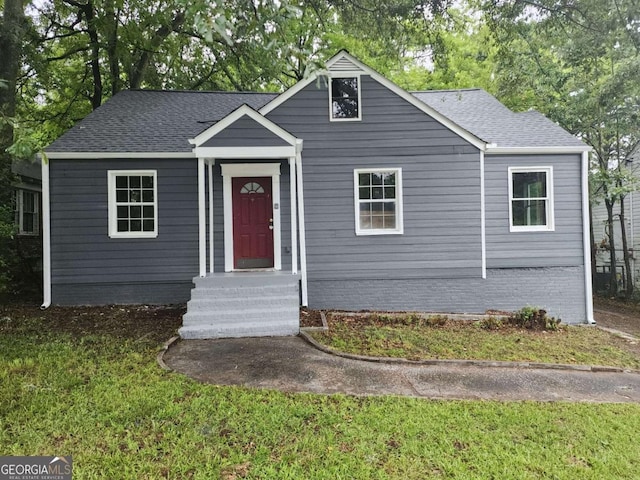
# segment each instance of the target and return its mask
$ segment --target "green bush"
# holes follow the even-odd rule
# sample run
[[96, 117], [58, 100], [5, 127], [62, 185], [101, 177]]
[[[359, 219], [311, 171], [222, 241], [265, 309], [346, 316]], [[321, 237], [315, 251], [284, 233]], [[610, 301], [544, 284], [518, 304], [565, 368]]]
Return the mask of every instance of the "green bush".
[[549, 317], [544, 309], [531, 306], [526, 306], [514, 313], [508, 317], [508, 323], [516, 327], [534, 330], [545, 330], [554, 331], [558, 330], [561, 320], [554, 317]]

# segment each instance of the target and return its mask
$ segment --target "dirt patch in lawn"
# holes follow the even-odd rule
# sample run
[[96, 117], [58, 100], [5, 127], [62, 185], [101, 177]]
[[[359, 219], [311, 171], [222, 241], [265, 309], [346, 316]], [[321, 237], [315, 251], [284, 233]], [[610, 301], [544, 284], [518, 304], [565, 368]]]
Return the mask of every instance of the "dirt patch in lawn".
[[602, 297], [594, 297], [594, 306], [595, 310], [594, 315], [596, 321], [598, 325], [619, 330], [640, 338], [640, 304]]
[[153, 306], [139, 305], [133, 306], [53, 307], [43, 310], [35, 306], [11, 305], [0, 307], [0, 334], [13, 332], [44, 333], [58, 332], [76, 337], [84, 337], [94, 335], [143, 341], [156, 344], [163, 342], [175, 334], [181, 323], [185, 309], [184, 305], [166, 306]]

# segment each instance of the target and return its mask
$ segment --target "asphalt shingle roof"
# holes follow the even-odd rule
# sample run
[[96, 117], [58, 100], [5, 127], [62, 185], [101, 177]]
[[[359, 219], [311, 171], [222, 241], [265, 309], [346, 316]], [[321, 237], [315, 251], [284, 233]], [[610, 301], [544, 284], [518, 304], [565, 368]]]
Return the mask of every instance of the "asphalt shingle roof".
[[[172, 91], [153, 91], [137, 90], [120, 92], [77, 124], [47, 148], [46, 152], [190, 152], [192, 148], [188, 141], [245, 103], [257, 110], [278, 95], [272, 93]], [[457, 90], [414, 92], [414, 96], [480, 139], [501, 147], [584, 146], [582, 142], [536, 111], [514, 113], [488, 93], [480, 89]]]
[[46, 148], [46, 152], [190, 152], [192, 148], [188, 141], [245, 103], [255, 109], [262, 107], [277, 95], [268, 93], [171, 91], [134, 90], [120, 92], [78, 123], [71, 129]]
[[455, 123], [476, 136], [489, 143], [493, 143], [500, 147], [547, 147], [570, 146], [585, 146], [581, 141], [537, 111], [530, 111], [518, 113], [512, 111], [487, 92], [481, 89], [463, 89], [416, 92], [411, 93], [417, 98]]

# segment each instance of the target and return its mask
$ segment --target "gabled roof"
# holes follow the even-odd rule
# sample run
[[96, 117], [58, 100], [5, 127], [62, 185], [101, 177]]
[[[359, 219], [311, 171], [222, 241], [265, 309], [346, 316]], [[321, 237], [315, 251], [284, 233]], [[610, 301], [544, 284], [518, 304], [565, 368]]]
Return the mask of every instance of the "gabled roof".
[[518, 113], [512, 111], [487, 92], [481, 89], [463, 89], [459, 90], [449, 90], [414, 92], [414, 96], [470, 132], [489, 143], [501, 148], [570, 147], [585, 147], [584, 143], [576, 137], [572, 135], [537, 111], [530, 111]]
[[192, 146], [188, 141], [235, 110], [242, 104], [246, 104], [255, 109], [260, 107], [278, 95], [269, 93], [173, 91], [154, 91], [137, 90], [120, 92], [77, 124], [47, 148], [47, 152], [192, 152]]

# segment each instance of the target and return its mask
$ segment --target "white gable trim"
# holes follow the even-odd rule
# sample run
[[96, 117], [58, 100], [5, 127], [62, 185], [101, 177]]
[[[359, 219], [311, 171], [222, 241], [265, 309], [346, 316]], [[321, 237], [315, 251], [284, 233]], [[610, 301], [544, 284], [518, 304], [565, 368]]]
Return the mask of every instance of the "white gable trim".
[[221, 120], [198, 135], [194, 139], [189, 139], [189, 143], [195, 146], [196, 150], [201, 145], [236, 122], [240, 119], [246, 116], [250, 118], [277, 136], [290, 145], [295, 146], [296, 142], [296, 137], [269, 120], [246, 104], [244, 104]]
[[[411, 94], [358, 60], [345, 51], [341, 51], [325, 63], [329, 69], [338, 62], [346, 60], [352, 63], [356, 68], [361, 70], [360, 74], [366, 74], [402, 98], [409, 103], [433, 118], [441, 124], [481, 150], [486, 149], [486, 142], [466, 130], [415, 97]], [[261, 114], [266, 115], [293, 96], [305, 87], [322, 75], [331, 76], [331, 72], [325, 72], [318, 71], [307, 79], [295, 85], [281, 95], [277, 97], [259, 110]], [[339, 76], [344, 76], [344, 71], [339, 70], [334, 73]]]

